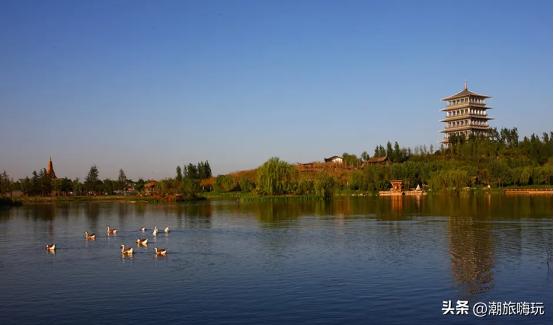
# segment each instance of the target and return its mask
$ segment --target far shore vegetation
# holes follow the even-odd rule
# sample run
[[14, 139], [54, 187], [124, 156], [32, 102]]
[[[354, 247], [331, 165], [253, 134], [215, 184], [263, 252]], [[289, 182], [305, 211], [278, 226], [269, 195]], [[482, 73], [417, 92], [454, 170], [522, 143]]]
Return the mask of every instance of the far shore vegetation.
[[117, 179], [100, 179], [98, 167], [92, 166], [84, 179], [51, 178], [45, 169], [33, 171], [32, 176], [13, 181], [5, 171], [0, 174], [0, 205], [13, 205], [22, 200], [26, 202], [43, 202], [63, 200], [132, 200], [148, 202], [169, 201], [186, 201], [207, 198], [246, 198], [288, 196], [300, 196], [314, 198], [329, 198], [336, 195], [371, 195], [390, 188], [390, 180], [402, 180], [405, 189], [420, 187], [429, 192], [460, 191], [469, 189], [480, 190], [493, 190], [516, 187], [552, 188], [553, 178], [552, 163], [553, 133], [544, 133], [540, 136], [534, 135], [520, 139], [517, 128], [508, 129], [503, 128], [499, 131], [492, 129], [488, 137], [464, 137], [450, 136], [449, 145], [436, 150], [431, 147], [402, 148], [398, 142], [377, 146], [371, 155], [365, 151], [360, 155], [345, 153], [341, 156], [343, 163], [319, 162], [300, 164], [290, 164], [275, 157], [271, 158], [258, 168], [213, 177], [209, 161], [177, 166], [174, 177], [160, 180], [128, 179], [121, 168]]

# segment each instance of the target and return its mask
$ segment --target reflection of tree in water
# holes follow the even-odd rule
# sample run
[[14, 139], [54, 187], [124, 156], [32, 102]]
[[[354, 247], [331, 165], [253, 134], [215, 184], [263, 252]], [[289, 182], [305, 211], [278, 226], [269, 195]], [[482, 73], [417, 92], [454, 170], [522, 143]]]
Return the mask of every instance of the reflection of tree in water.
[[134, 210], [136, 215], [140, 217], [144, 217], [146, 212], [146, 207], [147, 205], [143, 203], [138, 203], [134, 205], [135, 209]]
[[117, 203], [118, 215], [119, 219], [120, 219], [127, 216], [129, 212], [129, 204], [125, 202], [119, 202]]
[[97, 227], [98, 217], [100, 213], [100, 209], [98, 204], [94, 203], [86, 203], [83, 207], [86, 218], [89, 224], [89, 229], [96, 229]]
[[200, 203], [179, 203], [171, 206], [172, 210], [171, 213], [175, 214], [177, 218], [179, 227], [183, 227], [183, 220], [186, 228], [211, 228], [212, 207], [210, 202], [204, 202]]
[[25, 218], [34, 220], [35, 221], [45, 221], [47, 224], [47, 231], [50, 236], [54, 236], [54, 220], [56, 216], [57, 210], [55, 204], [39, 204], [35, 205], [23, 206], [23, 214]]
[[55, 205], [56, 209], [56, 212], [55, 212], [57, 216], [62, 217], [67, 220], [69, 218], [71, 209], [70, 203], [63, 202]]
[[325, 208], [325, 213], [316, 213], [316, 215], [326, 215], [343, 218], [347, 217], [352, 215], [352, 200], [348, 199], [339, 199], [335, 200], [328, 201], [322, 200], [319, 201], [321, 206]]
[[475, 294], [485, 292], [492, 288], [494, 284], [493, 274], [494, 260], [494, 251], [493, 224], [489, 220], [490, 205], [491, 201], [486, 197], [461, 197], [457, 199], [447, 200], [445, 204], [450, 211], [448, 222], [449, 244], [449, 249], [451, 257], [451, 266], [454, 280], [461, 285], [468, 294]]
[[38, 204], [36, 205], [31, 205], [24, 207], [24, 215], [26, 218], [30, 218], [34, 220], [53, 220], [56, 215], [56, 206], [52, 204]]
[[337, 197], [330, 200], [317, 199], [287, 198], [266, 198], [248, 201], [238, 201], [233, 204], [228, 204], [215, 205], [216, 211], [238, 215], [253, 215], [264, 224], [270, 226], [278, 226], [283, 225], [304, 216], [328, 216], [338, 218], [347, 218], [351, 216], [362, 216], [375, 215], [378, 219], [387, 220], [400, 220], [405, 218], [410, 215], [420, 215], [425, 206], [425, 201], [420, 198], [399, 196], [382, 198], [376, 197]]
[[247, 204], [246, 206], [253, 209], [256, 217], [264, 226], [273, 227], [278, 227], [297, 222], [297, 219], [307, 210], [313, 210], [313, 202], [303, 201], [292, 204], [286, 199], [265, 199], [253, 204]]

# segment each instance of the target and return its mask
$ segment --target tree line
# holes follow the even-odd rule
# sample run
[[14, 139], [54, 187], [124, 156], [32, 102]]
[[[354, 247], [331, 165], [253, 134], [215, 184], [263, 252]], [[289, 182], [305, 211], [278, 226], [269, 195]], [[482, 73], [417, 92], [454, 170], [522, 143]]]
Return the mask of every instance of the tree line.
[[[389, 189], [391, 179], [403, 180], [405, 188], [414, 188], [419, 185], [435, 191], [448, 190], [457, 190], [468, 187], [545, 186], [552, 186], [552, 159], [553, 137], [552, 132], [520, 138], [517, 128], [492, 129], [488, 136], [450, 136], [448, 146], [442, 145], [437, 151], [431, 146], [419, 146], [412, 149], [403, 147], [396, 141], [376, 146], [371, 157], [366, 150], [360, 155], [346, 153], [342, 154], [343, 164], [350, 168], [341, 173], [323, 169], [317, 172], [301, 172], [294, 166], [275, 157], [270, 159], [251, 173], [241, 173], [213, 176], [210, 164], [206, 161], [176, 167], [175, 177], [160, 180], [156, 185], [156, 191], [161, 195], [182, 195], [189, 198], [197, 197], [198, 193], [207, 191], [226, 192], [247, 192], [262, 195], [282, 195], [286, 194], [309, 195], [328, 197], [337, 191], [375, 192]], [[119, 194], [131, 188], [140, 193], [146, 182], [141, 179], [135, 182], [126, 177], [124, 171], [120, 169], [118, 180], [100, 179], [98, 167], [92, 166], [84, 180], [63, 178], [53, 179], [48, 176], [45, 169], [33, 172], [31, 177], [26, 177], [15, 182], [11, 181], [6, 172], [0, 173], [0, 195], [19, 189], [26, 195], [72, 194], [77, 195]], [[384, 163], [373, 163], [372, 158], [387, 157]]]
[[118, 178], [114, 180], [107, 178], [102, 180], [99, 176], [99, 170], [94, 164], [90, 168], [83, 182], [79, 178], [71, 179], [66, 177], [62, 178], [53, 178], [48, 175], [45, 168], [38, 171], [33, 171], [31, 175], [16, 181], [12, 180], [5, 171], [0, 174], [0, 194], [5, 196], [16, 191], [21, 191], [24, 195], [31, 196], [49, 196], [54, 194], [62, 196], [71, 195], [106, 195], [123, 194], [134, 191], [141, 192], [146, 181], [142, 179], [135, 181], [127, 178], [123, 169], [120, 169]]
[[[547, 186], [552, 186], [552, 133], [544, 133], [540, 136], [533, 134], [520, 140], [517, 128], [492, 129], [488, 136], [454, 136], [450, 137], [448, 146], [442, 145], [437, 151], [431, 146], [420, 146], [413, 149], [401, 147], [398, 142], [376, 146], [372, 157], [365, 150], [359, 157], [354, 154], [343, 153], [343, 164], [349, 167], [358, 167], [347, 173], [338, 174], [325, 170], [315, 173], [300, 173], [294, 166], [273, 157], [257, 169], [255, 178], [242, 175], [220, 175], [215, 179], [214, 190], [221, 192], [230, 192], [234, 191], [253, 192], [263, 195], [291, 194], [328, 196], [335, 191], [351, 191], [374, 192], [390, 189], [390, 180], [395, 179], [403, 180], [405, 188], [414, 188], [419, 185], [435, 191], [450, 190], [459, 190], [466, 187]], [[371, 158], [388, 157], [386, 163], [369, 163]]]

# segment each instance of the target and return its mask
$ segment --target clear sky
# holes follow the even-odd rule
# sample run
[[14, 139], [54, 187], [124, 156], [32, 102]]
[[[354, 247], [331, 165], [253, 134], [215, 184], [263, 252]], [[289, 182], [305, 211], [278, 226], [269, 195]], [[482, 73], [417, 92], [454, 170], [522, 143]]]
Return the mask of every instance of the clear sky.
[[0, 1], [0, 167], [17, 179], [45, 166], [51, 155], [58, 176], [84, 178], [91, 164], [98, 165], [101, 177], [115, 177], [122, 167], [130, 178], [160, 178], [174, 175], [176, 165], [209, 159], [215, 174], [256, 167], [273, 155], [291, 162], [315, 161], [334, 154], [372, 152], [375, 145], [397, 140], [401, 146], [439, 145], [442, 98], [460, 91], [467, 79], [470, 90], [494, 97], [489, 100], [494, 127], [518, 127], [521, 135], [552, 130], [552, 4], [551, 0], [524, 1], [104, 1]]

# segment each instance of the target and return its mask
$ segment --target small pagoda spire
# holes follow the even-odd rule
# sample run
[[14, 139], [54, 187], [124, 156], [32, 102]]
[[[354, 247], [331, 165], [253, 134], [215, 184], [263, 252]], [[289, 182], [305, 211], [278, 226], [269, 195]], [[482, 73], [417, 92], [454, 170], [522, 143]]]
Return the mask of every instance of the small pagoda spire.
[[52, 161], [51, 156], [50, 156], [46, 172], [46, 175], [53, 179], [57, 178], [55, 173], [54, 170]]
[[464, 89], [467, 90], [468, 88], [468, 84], [466, 80], [464, 83]]

